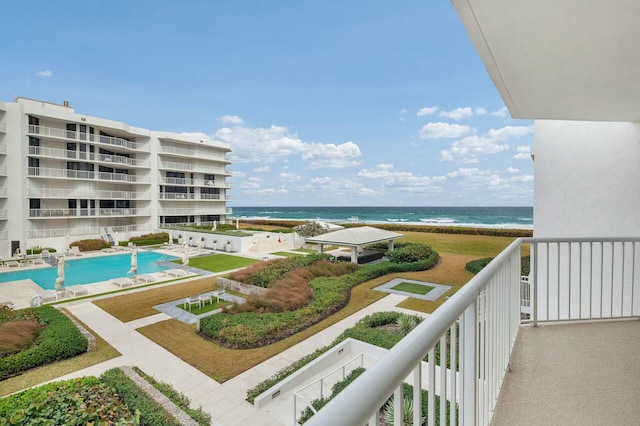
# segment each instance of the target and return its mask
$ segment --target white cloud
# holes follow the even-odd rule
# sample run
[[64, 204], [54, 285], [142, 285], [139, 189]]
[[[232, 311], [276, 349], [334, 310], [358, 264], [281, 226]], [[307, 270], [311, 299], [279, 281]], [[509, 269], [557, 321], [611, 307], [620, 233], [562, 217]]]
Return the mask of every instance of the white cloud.
[[461, 168], [457, 170], [446, 174], [451, 179], [458, 179], [457, 186], [463, 188], [465, 192], [481, 190], [490, 192], [500, 199], [518, 199], [522, 200], [530, 198], [532, 191], [530, 184], [534, 177], [530, 175], [523, 175], [504, 177], [495, 172], [488, 170], [481, 170], [477, 168]]
[[270, 167], [268, 166], [262, 166], [264, 167], [260, 167], [253, 169], [254, 172], [259, 173], [267, 173], [270, 171]]
[[293, 182], [301, 180], [303, 178], [299, 175], [294, 173], [280, 173], [279, 176], [280, 179], [290, 182]]
[[477, 107], [475, 108], [474, 109], [474, 113], [477, 115], [484, 115], [488, 113], [488, 111], [486, 108], [482, 107]]
[[419, 134], [421, 138], [426, 139], [453, 138], [461, 137], [475, 131], [471, 126], [446, 123], [442, 122], [429, 122], [420, 129]]
[[439, 109], [437, 106], [432, 106], [430, 107], [424, 107], [419, 110], [416, 114], [418, 117], [423, 116], [435, 114]]
[[53, 74], [54, 73], [50, 70], [44, 70], [42, 71], [38, 71], [36, 74], [37, 76], [42, 77], [51, 77]]
[[303, 153], [302, 158], [310, 162], [309, 166], [314, 169], [323, 168], [343, 168], [360, 164], [356, 159], [362, 155], [358, 146], [350, 141], [339, 145], [331, 144], [312, 143], [307, 151]]
[[232, 159], [235, 163], [258, 162], [274, 162], [277, 158], [300, 154], [303, 160], [308, 161], [311, 168], [342, 168], [359, 164], [356, 159], [362, 155], [358, 146], [351, 141], [340, 144], [327, 144], [312, 142], [304, 142], [295, 134], [290, 134], [286, 127], [273, 125], [268, 128], [253, 128], [238, 126], [231, 128], [226, 127], [220, 129], [212, 136], [216, 139], [228, 143], [232, 149]]
[[231, 173], [233, 177], [245, 177], [246, 175], [247, 174], [241, 171], [233, 170]]
[[398, 171], [394, 171], [392, 166], [388, 164], [380, 164], [372, 169], [363, 169], [358, 173], [358, 177], [369, 179], [378, 179], [383, 180], [382, 187], [387, 187], [394, 191], [402, 191], [415, 193], [434, 192], [440, 192], [444, 189], [436, 184], [446, 180], [446, 177], [441, 176], [433, 178], [424, 176], [417, 176], [410, 172]]
[[503, 107], [499, 110], [493, 111], [489, 114], [491, 115], [501, 117], [507, 117], [508, 111], [506, 107], [507, 106]]
[[528, 146], [519, 146], [515, 149], [517, 150], [517, 154], [512, 157], [515, 159], [529, 159], [531, 158], [530, 147]]
[[484, 136], [474, 135], [468, 136], [452, 143], [450, 149], [441, 151], [440, 161], [450, 161], [459, 160], [466, 164], [478, 163], [477, 155], [496, 154], [507, 150], [511, 147], [507, 142], [508, 139], [521, 137], [533, 133], [533, 126], [506, 126], [499, 129], [490, 129]]
[[473, 110], [469, 107], [457, 108], [451, 111], [440, 111], [439, 116], [450, 118], [454, 120], [459, 120], [473, 116]]
[[244, 120], [240, 117], [236, 115], [225, 115], [221, 117], [218, 117], [218, 121], [219, 121], [224, 124], [228, 124], [239, 125], [243, 124]]
[[407, 109], [402, 109], [399, 111], [400, 117], [400, 121], [406, 122], [406, 118], [403, 116], [409, 112], [409, 110]]
[[303, 186], [299, 189], [301, 192], [314, 193], [321, 197], [325, 194], [333, 194], [330, 199], [334, 199], [337, 194], [348, 199], [352, 197], [370, 197], [377, 194], [379, 195], [379, 191], [373, 190], [365, 186], [358, 180], [343, 178], [337, 178], [333, 176], [325, 176], [311, 179], [308, 184]]
[[507, 167], [509, 168], [505, 169], [505, 172], [510, 173], [519, 173], [519, 169], [511, 167]]

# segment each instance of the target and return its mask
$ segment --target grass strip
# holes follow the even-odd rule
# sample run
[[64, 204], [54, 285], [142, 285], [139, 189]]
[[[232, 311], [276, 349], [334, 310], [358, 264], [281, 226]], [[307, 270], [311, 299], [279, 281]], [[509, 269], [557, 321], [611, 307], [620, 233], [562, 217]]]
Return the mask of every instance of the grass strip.
[[[244, 257], [225, 254], [216, 254], [212, 255], [195, 257], [189, 259], [189, 266], [217, 273], [219, 272], [241, 268], [260, 261], [258, 260]], [[182, 264], [182, 261], [179, 259], [174, 261], [175, 263]]]
[[283, 251], [279, 251], [277, 252], [273, 252], [269, 254], [276, 255], [286, 257], [290, 257], [301, 256], [304, 254], [288, 252]]
[[390, 288], [396, 290], [416, 294], [421, 295], [425, 295], [435, 288], [432, 286], [426, 285], [407, 282], [402, 282]]

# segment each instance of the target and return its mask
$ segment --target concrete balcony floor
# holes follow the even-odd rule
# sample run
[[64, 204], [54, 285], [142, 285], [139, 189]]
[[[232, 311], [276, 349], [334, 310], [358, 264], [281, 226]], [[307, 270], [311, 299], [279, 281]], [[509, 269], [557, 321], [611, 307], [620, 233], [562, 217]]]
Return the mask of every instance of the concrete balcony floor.
[[508, 425], [640, 425], [640, 321], [635, 320], [603, 322], [547, 324], [536, 327], [523, 326], [520, 330], [512, 357], [511, 372], [507, 373], [492, 422], [495, 426]]

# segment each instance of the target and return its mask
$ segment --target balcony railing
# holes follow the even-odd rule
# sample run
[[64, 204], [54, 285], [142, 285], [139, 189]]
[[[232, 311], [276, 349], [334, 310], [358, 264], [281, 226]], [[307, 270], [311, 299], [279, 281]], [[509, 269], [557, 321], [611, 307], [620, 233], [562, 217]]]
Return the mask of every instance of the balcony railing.
[[142, 161], [127, 157], [116, 155], [98, 154], [91, 152], [76, 150], [69, 150], [58, 148], [35, 146], [28, 146], [29, 156], [35, 156], [45, 158], [52, 158], [70, 160], [93, 161], [97, 161], [110, 164], [119, 165], [126, 165], [136, 167], [148, 167], [148, 161]]
[[[544, 239], [529, 238], [516, 240], [412, 332], [306, 423], [312, 425], [342, 424], [357, 425], [376, 425], [381, 408], [392, 394], [395, 401], [402, 400], [402, 382], [407, 381], [413, 384], [413, 407], [421, 407], [421, 389], [428, 390], [427, 424], [434, 425], [437, 416], [441, 425], [485, 425], [490, 424], [518, 331], [522, 314], [520, 267], [521, 243], [531, 243], [531, 296], [532, 322], [571, 320], [590, 320], [635, 317], [640, 316], [640, 274], [635, 271], [640, 259], [640, 239]], [[422, 424], [421, 411], [415, 409], [413, 425]], [[403, 424], [402, 410], [395, 410], [395, 424]], [[427, 355], [429, 362], [425, 372], [421, 367], [421, 362]], [[437, 358], [448, 367], [435, 369]], [[440, 396], [439, 405], [435, 399], [436, 395]]]
[[[224, 196], [220, 194], [206, 194], [184, 193], [159, 193], [159, 199], [164, 200], [177, 200], [181, 201], [200, 200], [225, 200]], [[225, 201], [229, 201], [229, 197], [227, 197]]]
[[[65, 189], [43, 188], [34, 188], [32, 187], [27, 190], [29, 198], [47, 198], [76, 199], [80, 198], [103, 199], [126, 199], [130, 200], [137, 199], [149, 199], [149, 195], [145, 197], [145, 193], [140, 192], [122, 191], [97, 190], [89, 192], [81, 191], [77, 189]], [[0, 192], [0, 197], [2, 196]]]
[[159, 211], [159, 214], [164, 216], [169, 215], [215, 215], [226, 214], [224, 210], [225, 209], [213, 207], [193, 207], [191, 208], [164, 208]]
[[85, 217], [90, 216], [94, 217], [129, 216], [149, 216], [149, 209], [129, 208], [114, 208], [110, 209], [106, 208], [79, 208], [77, 209], [29, 209], [29, 218], [53, 218], [76, 217]]
[[0, 132], [6, 133], [6, 122], [0, 122]]
[[229, 163], [224, 154], [219, 154], [215, 153], [205, 150], [200, 149], [196, 150], [176, 147], [165, 146], [161, 146], [160, 150], [160, 154], [165, 154], [195, 158], [207, 160], [218, 161], [222, 162]]
[[143, 144], [130, 141], [122, 138], [105, 136], [62, 129], [33, 125], [27, 125], [27, 133], [31, 134], [72, 140], [94, 142], [127, 148], [127, 149], [143, 151], [149, 151], [149, 148]]
[[223, 188], [228, 188], [229, 186], [228, 177], [226, 182], [222, 179], [211, 180], [195, 179], [185, 178], [165, 177], [161, 177], [159, 180], [161, 185], [182, 186], [198, 186], [202, 187]]
[[150, 181], [147, 177], [129, 174], [100, 172], [79, 170], [60, 169], [56, 168], [28, 167], [27, 173], [29, 177], [61, 178], [68, 179], [102, 180], [129, 183], [147, 183]]
[[[56, 237], [75, 236], [100, 235], [100, 227], [76, 227], [74, 228], [59, 228], [55, 229], [51, 228], [47, 229], [31, 229], [27, 230], [27, 238], [49, 238]], [[113, 226], [113, 231], [121, 233], [136, 231], [152, 231], [152, 226], [132, 224], [131, 225]]]

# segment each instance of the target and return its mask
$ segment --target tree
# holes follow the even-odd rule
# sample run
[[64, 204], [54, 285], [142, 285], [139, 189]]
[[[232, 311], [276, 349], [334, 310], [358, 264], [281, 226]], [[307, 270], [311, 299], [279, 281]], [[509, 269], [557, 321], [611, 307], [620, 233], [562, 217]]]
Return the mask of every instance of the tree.
[[304, 224], [294, 227], [294, 230], [302, 237], [312, 237], [326, 233], [329, 229], [326, 224], [321, 224], [317, 222], [308, 222]]

